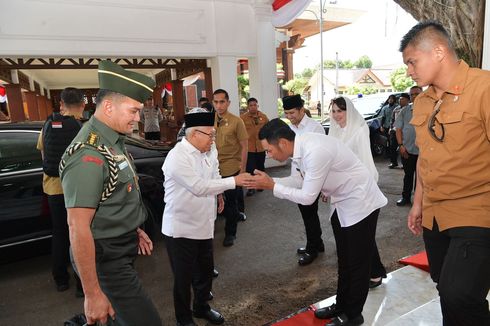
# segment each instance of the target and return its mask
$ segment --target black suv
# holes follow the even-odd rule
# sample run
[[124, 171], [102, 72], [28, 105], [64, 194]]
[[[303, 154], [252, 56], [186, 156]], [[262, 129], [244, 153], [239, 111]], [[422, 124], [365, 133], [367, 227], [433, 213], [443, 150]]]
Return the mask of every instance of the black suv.
[[[40, 152], [36, 148], [38, 138], [44, 122], [27, 122], [23, 123], [0, 123], [0, 248], [45, 239], [51, 237], [51, 222], [47, 198], [42, 189], [42, 161]], [[128, 151], [134, 158], [137, 169], [143, 200], [148, 212], [148, 218], [145, 226], [150, 234], [156, 235], [160, 230], [164, 204], [163, 199], [163, 174], [161, 168], [170, 147], [150, 143], [146, 141], [128, 137], [126, 143]]]

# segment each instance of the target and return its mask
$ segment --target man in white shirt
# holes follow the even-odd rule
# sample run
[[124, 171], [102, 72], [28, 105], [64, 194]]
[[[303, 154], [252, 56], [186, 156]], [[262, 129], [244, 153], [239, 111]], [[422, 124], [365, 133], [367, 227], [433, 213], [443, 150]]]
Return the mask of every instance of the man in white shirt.
[[[300, 256], [298, 262], [301, 265], [307, 265], [314, 261], [319, 252], [324, 252], [324, 245], [321, 236], [322, 232], [318, 214], [318, 197], [311, 205], [306, 205], [298, 204], [305, 227], [307, 242], [305, 247], [298, 248], [297, 252]], [[298, 95], [288, 96], [282, 98], [285, 116], [291, 123], [290, 128], [294, 131], [296, 135], [300, 135], [306, 132], [313, 132], [325, 135], [324, 129], [320, 123], [306, 115], [304, 107], [304, 102], [299, 94]], [[297, 174], [297, 171], [292, 167], [292, 173]]]
[[[211, 289], [214, 265], [212, 244], [214, 232], [214, 223], [216, 216], [217, 198], [219, 212], [223, 211], [224, 205], [222, 193], [226, 190], [243, 185], [243, 179], [250, 175], [244, 174], [222, 179], [218, 171], [218, 162], [216, 148], [212, 146], [215, 138], [214, 121], [215, 113], [201, 113], [185, 114], [186, 134], [185, 138], [170, 151], [162, 167], [165, 179], [164, 183], [165, 191], [165, 206], [162, 229], [174, 276], [174, 303], [177, 325], [191, 326], [195, 324], [192, 317], [202, 318], [213, 324], [222, 324], [225, 320], [220, 313], [210, 308], [207, 301]], [[191, 297], [191, 285], [194, 292], [193, 311], [190, 307]], [[197, 275], [198, 279], [192, 281], [193, 275]]]
[[262, 128], [259, 134], [263, 147], [272, 158], [282, 162], [292, 157], [292, 163], [298, 170], [299, 174], [284, 178], [271, 178], [262, 171], [253, 171], [256, 175], [251, 177], [245, 184], [246, 187], [273, 190], [274, 197], [287, 199], [300, 204], [309, 205], [316, 201], [319, 193], [330, 197], [332, 206], [331, 221], [337, 248], [338, 264], [338, 282], [336, 304], [317, 310], [314, 316], [324, 319], [333, 319], [325, 326], [352, 325], [359, 325], [363, 323], [362, 309], [368, 294], [371, 264], [371, 258], [373, 253], [377, 220], [380, 208], [386, 205], [387, 200], [378, 187], [372, 175], [355, 154], [338, 140], [328, 136], [308, 133], [298, 136], [280, 119], [273, 119]]

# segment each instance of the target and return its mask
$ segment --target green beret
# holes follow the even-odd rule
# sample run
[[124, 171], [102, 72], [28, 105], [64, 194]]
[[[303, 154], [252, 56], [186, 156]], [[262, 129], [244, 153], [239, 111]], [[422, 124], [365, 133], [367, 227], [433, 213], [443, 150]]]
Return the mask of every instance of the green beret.
[[142, 74], [126, 70], [111, 61], [106, 60], [99, 62], [98, 68], [99, 88], [116, 92], [129, 97], [143, 104], [148, 98], [152, 96], [155, 85], [155, 81], [149, 77]]

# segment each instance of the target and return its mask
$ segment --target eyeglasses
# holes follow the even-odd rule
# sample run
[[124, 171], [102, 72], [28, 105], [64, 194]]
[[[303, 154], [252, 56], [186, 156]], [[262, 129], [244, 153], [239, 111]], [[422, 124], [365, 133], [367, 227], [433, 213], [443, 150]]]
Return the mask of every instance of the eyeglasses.
[[208, 133], [205, 132], [198, 129], [196, 129], [196, 131], [202, 134], [207, 136], [212, 139], [215, 139], [216, 138], [216, 134], [214, 132]]
[[[441, 98], [434, 106], [434, 110], [429, 119], [428, 126], [428, 130], [430, 134], [433, 139], [439, 142], [443, 142], [444, 136], [445, 136], [445, 132], [444, 125], [438, 121], [436, 117], [437, 115], [440, 111], [440, 107], [443, 102]], [[440, 130], [439, 135], [436, 133], [436, 129], [438, 129]], [[436, 127], [436, 123], [437, 124], [437, 128]]]

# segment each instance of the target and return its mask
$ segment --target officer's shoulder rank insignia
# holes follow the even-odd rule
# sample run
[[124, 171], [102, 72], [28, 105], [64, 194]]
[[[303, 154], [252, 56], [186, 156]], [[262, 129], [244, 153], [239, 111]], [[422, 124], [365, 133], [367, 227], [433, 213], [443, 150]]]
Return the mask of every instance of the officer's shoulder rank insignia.
[[87, 138], [87, 142], [88, 144], [93, 146], [97, 146], [99, 140], [99, 136], [95, 133], [94, 132], [90, 132]]

